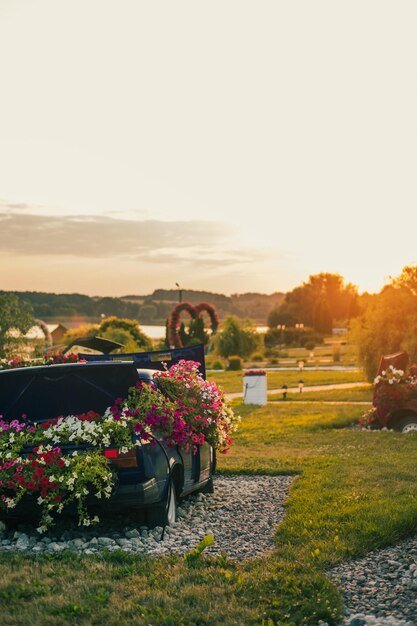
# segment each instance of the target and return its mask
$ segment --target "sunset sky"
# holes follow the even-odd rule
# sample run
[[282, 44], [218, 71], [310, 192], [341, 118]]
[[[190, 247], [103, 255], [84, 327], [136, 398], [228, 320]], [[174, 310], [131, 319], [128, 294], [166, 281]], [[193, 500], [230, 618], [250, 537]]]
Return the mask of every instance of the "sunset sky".
[[390, 275], [398, 275], [405, 264], [417, 265], [417, 36], [417, 2], [374, 1], [194, 0], [0, 0], [0, 289], [75, 292], [97, 295], [147, 294], [158, 288], [200, 289], [224, 293], [288, 291], [320, 271], [337, 272], [362, 290], [378, 291]]

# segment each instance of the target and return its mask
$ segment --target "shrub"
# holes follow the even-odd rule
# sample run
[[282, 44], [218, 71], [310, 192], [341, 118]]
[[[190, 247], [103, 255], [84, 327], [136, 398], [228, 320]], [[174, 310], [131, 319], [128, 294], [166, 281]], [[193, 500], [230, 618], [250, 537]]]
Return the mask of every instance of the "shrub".
[[229, 316], [224, 319], [221, 326], [221, 332], [215, 335], [215, 346], [217, 351], [220, 356], [227, 358], [233, 355], [237, 355], [243, 357], [247, 357], [261, 346], [262, 339], [256, 331], [255, 325], [249, 320], [241, 320], [233, 316]]
[[[98, 333], [102, 336], [117, 341], [115, 337], [115, 331], [119, 332], [121, 330], [129, 333], [135, 345], [138, 346], [132, 351], [141, 350], [151, 350], [153, 346], [151, 339], [144, 334], [136, 320], [114, 317], [116, 316], [112, 316], [104, 319], [101, 323], [98, 329]], [[125, 341], [120, 341], [120, 343], [125, 343]]]
[[304, 344], [305, 349], [310, 351], [314, 349], [315, 345], [316, 345], [314, 341], [310, 340]]
[[99, 324], [86, 324], [77, 327], [73, 329], [69, 329], [65, 334], [63, 338], [63, 343], [68, 344], [77, 339], [84, 337], [93, 337], [98, 334]]
[[224, 364], [221, 360], [217, 359], [218, 360], [214, 360], [211, 365], [210, 364], [211, 369], [217, 370], [221, 370], [225, 368]]
[[259, 352], [255, 352], [251, 357], [252, 360], [256, 362], [264, 361], [263, 360], [263, 354]]
[[306, 343], [311, 342], [309, 343], [313, 342], [315, 346], [323, 344], [323, 336], [313, 332], [307, 332], [302, 334], [300, 341], [301, 346], [306, 347]]
[[227, 369], [231, 371], [237, 371], [242, 369], [242, 359], [238, 356], [230, 356], [228, 359], [228, 367]]

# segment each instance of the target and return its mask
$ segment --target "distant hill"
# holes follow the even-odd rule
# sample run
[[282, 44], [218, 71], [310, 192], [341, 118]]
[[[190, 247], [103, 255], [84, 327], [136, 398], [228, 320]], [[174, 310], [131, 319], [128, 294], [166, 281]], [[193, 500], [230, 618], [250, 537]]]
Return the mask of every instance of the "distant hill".
[[[108, 316], [113, 315], [135, 319], [144, 324], [154, 323], [159, 324], [164, 324], [172, 308], [178, 303], [179, 293], [177, 289], [169, 290], [158, 289], [149, 295], [129, 295], [118, 298], [106, 297], [92, 297], [80, 294], [60, 294], [40, 292], [10, 292], [0, 291], [0, 293], [12, 293], [16, 295], [22, 300], [30, 303], [33, 308], [35, 317], [48, 321], [63, 321], [78, 320], [99, 322], [103, 315]], [[188, 301], [194, 304], [201, 302], [208, 302], [215, 307], [221, 320], [228, 315], [234, 315], [244, 318], [249, 318], [259, 324], [264, 324], [271, 309], [281, 304], [285, 296], [285, 293], [274, 293], [270, 295], [256, 293], [234, 294], [230, 296], [203, 291], [182, 290], [182, 302]]]

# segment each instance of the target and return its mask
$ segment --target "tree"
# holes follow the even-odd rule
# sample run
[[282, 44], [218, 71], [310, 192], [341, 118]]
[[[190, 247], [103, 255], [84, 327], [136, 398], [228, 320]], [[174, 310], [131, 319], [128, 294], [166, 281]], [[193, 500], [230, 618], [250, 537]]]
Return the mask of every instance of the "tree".
[[280, 325], [290, 326], [294, 326], [297, 321], [291, 314], [280, 307], [274, 307], [269, 313], [267, 319], [267, 324], [269, 328], [273, 329]]
[[362, 315], [352, 323], [351, 338], [358, 346], [358, 356], [369, 381], [372, 381], [376, 374], [381, 356], [403, 350], [407, 351], [411, 362], [417, 361], [417, 281], [412, 278], [417, 276], [417, 267], [413, 268], [406, 267], [398, 278], [392, 279], [391, 283], [382, 289], [380, 293], [368, 300], [368, 304]]
[[400, 288], [404, 288], [411, 292], [413, 295], [417, 295], [417, 266], [405, 266], [402, 270], [401, 274], [396, 278], [391, 278], [391, 284], [395, 287]]
[[157, 317], [157, 307], [153, 304], [144, 304], [140, 307], [139, 314], [140, 320], [142, 323], [145, 322], [149, 323], [154, 321]]
[[314, 309], [313, 328], [319, 333], [324, 334], [328, 334], [332, 332], [332, 319], [328, 302], [325, 298], [319, 298], [316, 303]]
[[5, 294], [0, 296], [0, 357], [5, 357], [7, 352], [11, 350], [18, 341], [18, 338], [13, 337], [9, 331], [16, 330], [24, 334], [32, 327], [35, 323], [31, 307], [27, 303], [21, 302], [17, 296]]
[[[345, 286], [343, 277], [338, 274], [322, 273], [315, 275], [311, 275], [308, 281], [297, 287], [287, 294], [283, 303], [277, 311], [283, 320], [286, 316], [299, 323], [312, 327], [319, 332], [328, 332], [331, 327], [329, 320], [343, 320], [353, 318], [360, 313], [358, 294], [356, 287], [349, 283]], [[275, 314], [275, 319], [278, 319], [278, 314]], [[328, 329], [323, 331], [322, 328]], [[287, 324], [283, 322], [276, 322]]]
[[257, 333], [254, 324], [249, 320], [240, 320], [234, 316], [228, 316], [223, 321], [221, 327], [221, 332], [216, 335], [215, 340], [215, 346], [217, 351], [221, 356], [226, 358], [234, 355], [243, 357], [247, 357], [259, 347], [261, 342], [261, 337]]

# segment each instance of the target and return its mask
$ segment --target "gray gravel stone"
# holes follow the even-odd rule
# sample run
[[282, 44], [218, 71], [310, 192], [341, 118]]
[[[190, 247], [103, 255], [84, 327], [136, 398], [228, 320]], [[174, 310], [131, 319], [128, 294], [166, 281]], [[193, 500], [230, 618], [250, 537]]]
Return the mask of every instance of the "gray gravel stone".
[[109, 537], [98, 537], [98, 543], [103, 546], [107, 547], [115, 545], [115, 540]]
[[9, 532], [4, 524], [0, 551], [23, 550], [39, 553], [46, 550], [52, 553], [61, 551], [65, 548], [91, 555], [104, 549], [120, 549], [127, 552], [148, 552], [152, 554], [183, 554], [195, 547], [208, 533], [214, 536], [215, 544], [204, 551], [208, 555], [217, 555], [225, 552], [232, 558], [240, 560], [256, 557], [274, 548], [273, 534], [275, 526], [280, 522], [284, 514], [283, 502], [287, 497], [292, 478], [287, 476], [230, 476], [214, 478], [215, 489], [213, 494], [195, 494], [184, 500], [178, 510], [178, 521], [164, 531], [161, 526], [151, 529], [144, 525], [121, 515], [103, 521], [93, 529], [78, 527], [72, 522], [61, 520], [44, 536], [39, 536], [30, 525], [20, 524], [16, 532]]
[[[128, 539], [137, 538], [141, 536], [141, 533], [135, 528], [133, 529], [127, 530], [125, 533], [125, 537]], [[147, 528], [146, 531], [147, 533]]]
[[416, 599], [417, 579], [413, 576], [417, 569], [417, 536], [389, 548], [373, 552], [362, 559], [343, 563], [329, 572], [330, 577], [338, 583], [339, 588], [344, 596], [346, 607], [350, 615], [344, 620], [343, 625], [352, 626], [417, 626], [417, 606]]

